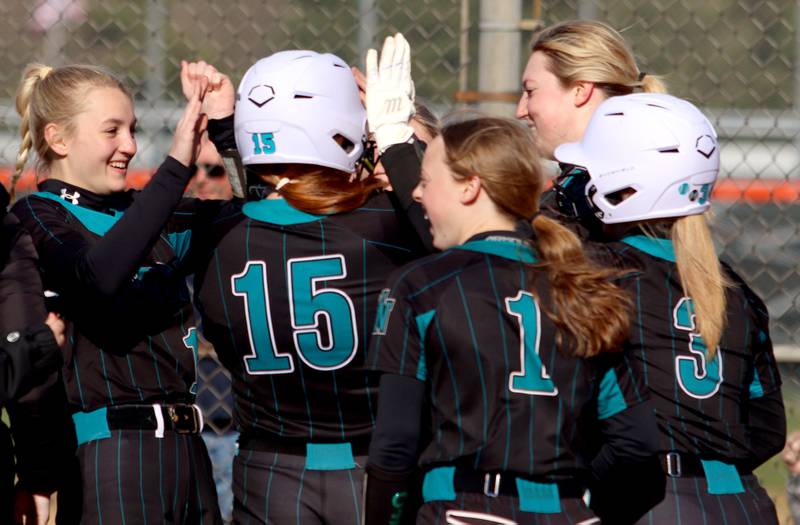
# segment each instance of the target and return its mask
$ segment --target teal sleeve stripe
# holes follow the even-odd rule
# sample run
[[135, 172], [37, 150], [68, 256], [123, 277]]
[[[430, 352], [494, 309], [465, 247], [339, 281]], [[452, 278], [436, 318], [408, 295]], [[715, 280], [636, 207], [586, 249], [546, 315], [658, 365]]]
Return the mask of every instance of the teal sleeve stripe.
[[435, 314], [435, 310], [431, 310], [415, 317], [416, 322], [419, 335], [419, 345], [420, 349], [419, 356], [419, 360], [417, 366], [416, 378], [421, 381], [425, 381], [427, 376], [427, 370], [425, 362], [425, 339], [428, 328]]
[[764, 392], [763, 387], [760, 381], [757, 369], [754, 369], [753, 379], [749, 386], [749, 397], [752, 399], [756, 399], [764, 396]]
[[81, 445], [90, 441], [101, 439], [109, 438], [111, 435], [107, 420], [107, 408], [103, 407], [91, 412], [76, 412], [72, 417], [76, 432], [78, 445]]
[[454, 486], [454, 477], [455, 467], [437, 467], [426, 473], [423, 482], [422, 493], [424, 502], [437, 501], [454, 501], [456, 497]]
[[627, 405], [618, 383], [615, 370], [611, 369], [606, 372], [601, 382], [598, 398], [598, 418], [601, 420], [611, 417], [626, 409]]
[[191, 230], [187, 230], [187, 231], [170, 233], [167, 235], [167, 239], [172, 248], [179, 259], [183, 259], [189, 249], [191, 238]]

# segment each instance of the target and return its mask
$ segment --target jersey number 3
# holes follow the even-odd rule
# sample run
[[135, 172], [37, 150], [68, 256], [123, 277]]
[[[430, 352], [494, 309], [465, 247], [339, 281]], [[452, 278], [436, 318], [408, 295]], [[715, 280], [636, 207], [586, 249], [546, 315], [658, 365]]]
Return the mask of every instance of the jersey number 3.
[[511, 373], [509, 377], [509, 390], [516, 393], [520, 393], [529, 395], [554, 396], [558, 394], [558, 390], [544, 367], [539, 355], [541, 315], [540, 310], [533, 296], [529, 292], [521, 291], [513, 298], [505, 298], [506, 310], [518, 320], [520, 328], [520, 362], [522, 366], [521, 370]]
[[723, 365], [721, 353], [718, 347], [713, 359], [709, 361], [707, 357], [707, 348], [700, 334], [695, 332], [696, 326], [693, 302], [689, 297], [682, 297], [674, 309], [673, 314], [674, 327], [690, 333], [689, 350], [692, 356], [677, 356], [675, 360], [676, 376], [681, 389], [689, 396], [699, 399], [705, 399], [711, 397], [717, 393], [722, 382]]
[[[335, 288], [321, 287], [319, 282], [343, 279], [347, 274], [344, 258], [341, 254], [322, 257], [295, 258], [288, 261], [287, 272], [291, 322], [295, 348], [298, 356], [309, 366], [318, 370], [334, 370], [345, 366], [354, 358], [358, 345], [354, 306], [350, 298], [343, 292]], [[242, 272], [231, 277], [231, 283], [233, 294], [244, 298], [251, 354], [243, 358], [247, 373], [258, 375], [290, 373], [294, 371], [294, 363], [292, 354], [278, 351], [275, 342], [269, 300], [266, 265], [263, 261], [249, 261]], [[323, 323], [326, 329], [327, 341], [323, 341]]]

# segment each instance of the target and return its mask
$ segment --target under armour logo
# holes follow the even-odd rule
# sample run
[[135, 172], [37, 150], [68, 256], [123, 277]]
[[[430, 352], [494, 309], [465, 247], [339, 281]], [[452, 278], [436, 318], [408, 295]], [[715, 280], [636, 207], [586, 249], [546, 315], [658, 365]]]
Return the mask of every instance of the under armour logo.
[[384, 102], [384, 113], [392, 113], [400, 110], [402, 106], [403, 101], [402, 97], [394, 97], [396, 98], [389, 99]]
[[69, 194], [66, 188], [62, 188], [60, 197], [61, 199], [70, 201], [73, 205], [78, 205], [80, 196], [80, 192], [76, 191], [72, 194]]

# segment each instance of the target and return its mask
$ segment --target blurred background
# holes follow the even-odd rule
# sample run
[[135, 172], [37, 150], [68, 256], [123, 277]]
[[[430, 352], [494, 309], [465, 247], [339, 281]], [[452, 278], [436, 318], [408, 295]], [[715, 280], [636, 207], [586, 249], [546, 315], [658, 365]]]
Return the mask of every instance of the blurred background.
[[[6, 183], [19, 146], [14, 97], [17, 83], [26, 64], [33, 61], [56, 65], [79, 62], [105, 65], [122, 77], [135, 94], [140, 133], [131, 185], [141, 185], [164, 157], [182, 105], [179, 78], [180, 59], [204, 59], [232, 77], [235, 85], [249, 66], [258, 59], [281, 49], [303, 48], [336, 53], [351, 64], [361, 66], [368, 47], [380, 48], [384, 36], [401, 30], [411, 44], [417, 95], [441, 116], [459, 107], [472, 106], [487, 112], [511, 116], [520, 92], [520, 78], [534, 30], [565, 19], [586, 18], [602, 20], [620, 30], [635, 52], [642, 71], [662, 76], [672, 93], [692, 100], [710, 115], [721, 136], [723, 172], [715, 194], [715, 226], [720, 253], [767, 301], [772, 319], [772, 336], [784, 374], [784, 388], [790, 431], [800, 429], [800, 313], [797, 308], [800, 295], [800, 219], [798, 166], [800, 159], [800, 11], [796, 0], [456, 0], [216, 0], [0, 0], [0, 155], [0, 180]], [[776, 459], [758, 472], [785, 515], [786, 470]], [[30, 173], [23, 182], [23, 190], [33, 188]]]

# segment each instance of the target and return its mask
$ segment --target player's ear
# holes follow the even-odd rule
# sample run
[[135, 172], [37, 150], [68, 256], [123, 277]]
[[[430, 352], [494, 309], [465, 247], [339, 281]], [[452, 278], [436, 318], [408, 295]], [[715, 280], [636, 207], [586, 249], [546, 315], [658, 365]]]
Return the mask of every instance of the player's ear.
[[575, 107], [581, 107], [591, 100], [595, 87], [595, 83], [586, 81], [577, 81], [573, 89], [574, 91], [574, 103]]
[[472, 204], [479, 196], [481, 189], [481, 179], [476, 176], [471, 176], [463, 181], [463, 185], [460, 197], [461, 204], [468, 205]]
[[66, 140], [66, 135], [62, 126], [52, 122], [45, 125], [44, 130], [44, 137], [50, 149], [59, 156], [63, 156], [67, 155], [69, 149]]

